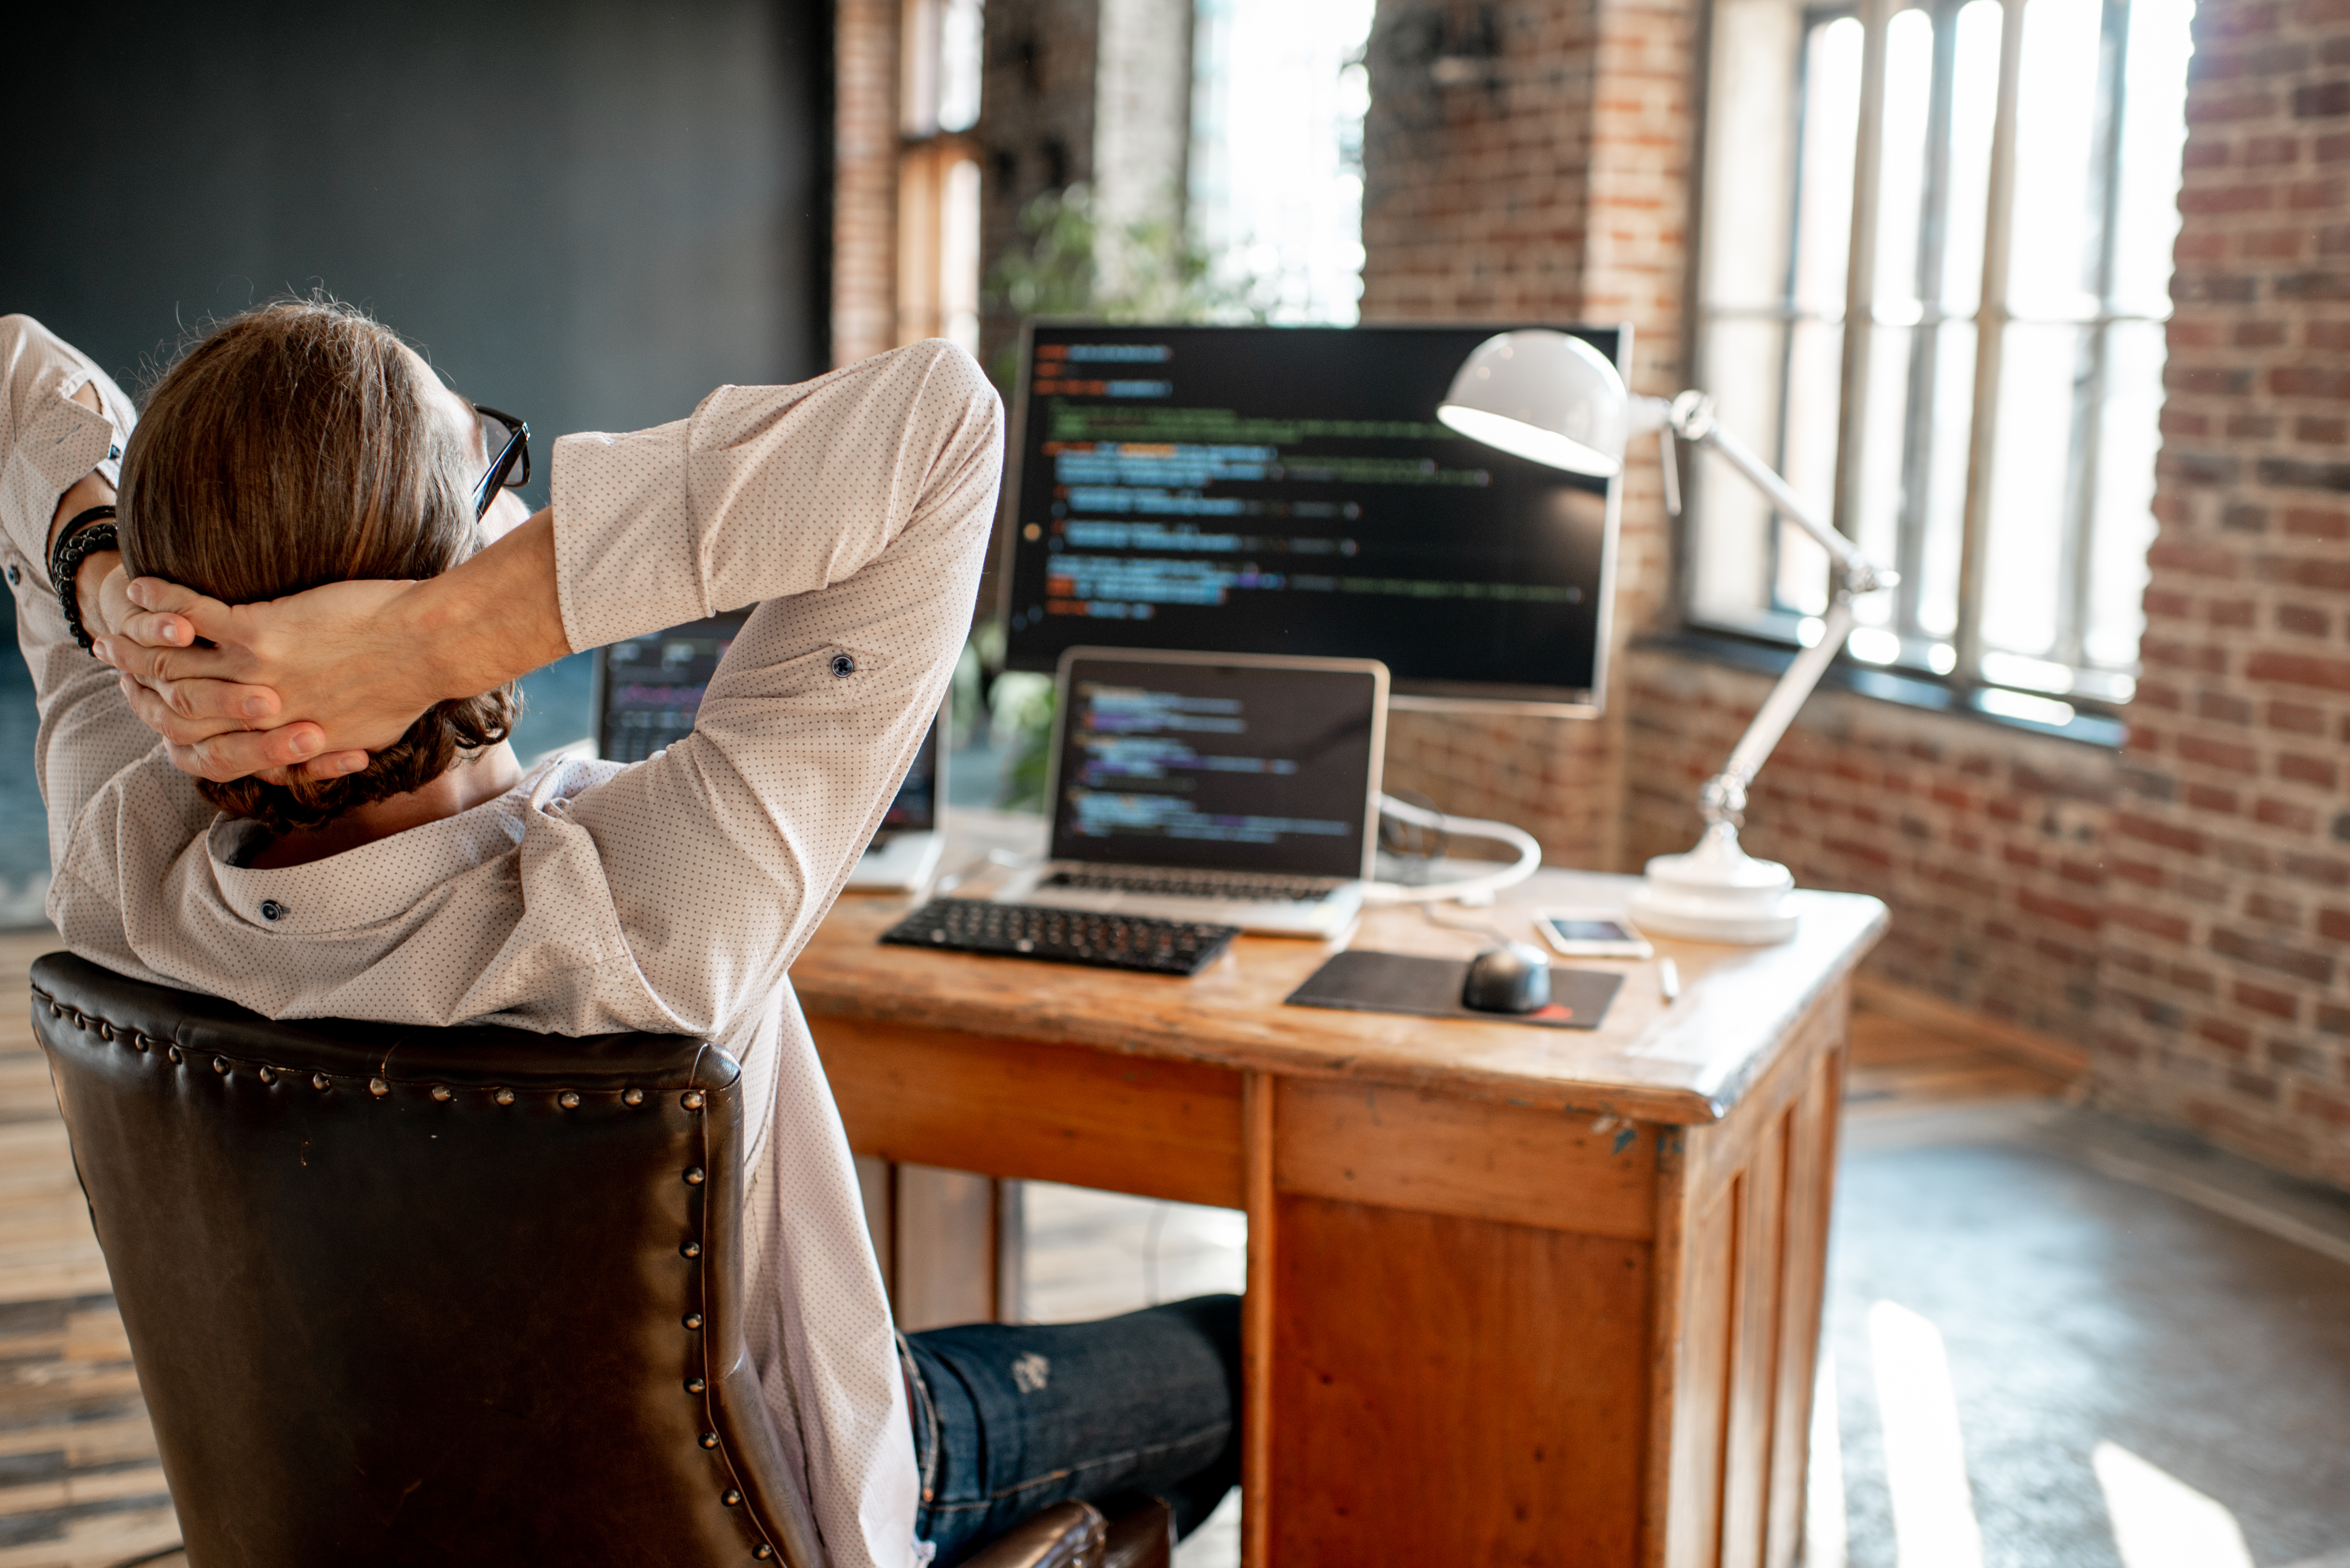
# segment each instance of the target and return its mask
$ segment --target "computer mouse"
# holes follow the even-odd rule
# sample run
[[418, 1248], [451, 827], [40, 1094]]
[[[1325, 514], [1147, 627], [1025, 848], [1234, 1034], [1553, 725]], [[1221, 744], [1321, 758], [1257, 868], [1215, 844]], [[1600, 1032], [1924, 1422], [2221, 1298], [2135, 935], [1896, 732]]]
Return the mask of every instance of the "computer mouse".
[[1546, 1006], [1551, 999], [1549, 961], [1545, 954], [1527, 944], [1512, 941], [1479, 952], [1470, 965], [1461, 995], [1462, 1005], [1473, 1010], [1501, 1013], [1527, 1013]]

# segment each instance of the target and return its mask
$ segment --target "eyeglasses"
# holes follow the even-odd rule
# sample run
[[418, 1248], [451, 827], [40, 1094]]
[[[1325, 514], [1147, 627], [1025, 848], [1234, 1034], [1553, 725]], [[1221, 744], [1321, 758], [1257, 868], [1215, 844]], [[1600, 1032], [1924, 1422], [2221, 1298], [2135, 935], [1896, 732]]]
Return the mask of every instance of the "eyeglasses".
[[481, 424], [484, 451], [496, 450], [474, 491], [473, 499], [477, 521], [484, 516], [500, 487], [518, 489], [528, 482], [532, 474], [528, 444], [529, 428], [525, 421], [476, 403], [473, 406]]

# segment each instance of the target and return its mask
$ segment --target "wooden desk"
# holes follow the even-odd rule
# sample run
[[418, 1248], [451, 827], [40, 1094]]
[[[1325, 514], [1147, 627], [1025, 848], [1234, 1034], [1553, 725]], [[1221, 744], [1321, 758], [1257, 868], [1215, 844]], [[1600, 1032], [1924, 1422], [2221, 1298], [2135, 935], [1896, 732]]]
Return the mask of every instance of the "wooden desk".
[[[906, 899], [844, 897], [792, 974], [859, 1155], [1244, 1209], [1249, 1220], [1243, 1542], [1253, 1568], [1314, 1563], [1790, 1565], [1799, 1540], [1851, 971], [1885, 926], [1884, 906], [1865, 897], [1804, 893], [1797, 938], [1763, 950], [1663, 942], [1684, 979], [1679, 1005], [1662, 1004], [1652, 963], [1575, 961], [1628, 974], [1597, 1032], [1283, 1007], [1282, 1001], [1332, 950], [1317, 942], [1246, 938], [1190, 981], [879, 946], [873, 939], [909, 908]], [[1466, 956], [1483, 943], [1404, 909], [1374, 912], [1348, 941], [1355, 948]], [[1519, 934], [1533, 906], [1622, 896], [1627, 880], [1544, 871], [1484, 916]], [[945, 865], [962, 866], [980, 846], [964, 820]]]

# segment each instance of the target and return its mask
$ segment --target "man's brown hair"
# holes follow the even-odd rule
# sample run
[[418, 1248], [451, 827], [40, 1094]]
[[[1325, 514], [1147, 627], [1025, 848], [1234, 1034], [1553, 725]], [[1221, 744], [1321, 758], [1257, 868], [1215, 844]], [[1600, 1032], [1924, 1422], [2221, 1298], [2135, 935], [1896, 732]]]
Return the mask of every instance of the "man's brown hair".
[[[317, 299], [278, 301], [224, 322], [188, 350], [153, 386], [122, 459], [119, 529], [128, 573], [165, 578], [231, 604], [269, 600], [338, 580], [431, 577], [472, 555], [478, 535], [469, 492], [479, 455], [427, 404], [432, 387], [394, 334], [351, 306]], [[360, 773], [328, 781], [199, 783], [200, 793], [223, 810], [281, 832], [321, 826], [348, 808], [420, 789], [468, 753], [497, 743], [509, 734], [518, 704], [512, 686], [435, 705]]]

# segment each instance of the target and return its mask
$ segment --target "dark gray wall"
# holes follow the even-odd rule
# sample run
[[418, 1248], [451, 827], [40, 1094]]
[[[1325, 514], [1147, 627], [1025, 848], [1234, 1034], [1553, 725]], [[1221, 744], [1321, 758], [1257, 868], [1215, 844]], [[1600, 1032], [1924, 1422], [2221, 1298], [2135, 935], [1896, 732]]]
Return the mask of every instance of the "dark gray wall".
[[[0, 310], [34, 314], [114, 371], [134, 395], [192, 329], [286, 291], [324, 287], [403, 332], [464, 392], [531, 421], [536, 451], [569, 430], [636, 428], [682, 416], [717, 383], [799, 380], [827, 366], [830, 0], [196, 5], [134, 2], [95, 16], [56, 5], [10, 26], [20, 136], [0, 170]], [[523, 751], [586, 732], [585, 671], [573, 661], [531, 681]], [[0, 776], [0, 876], [9, 869], [6, 841], [40, 834], [12, 776], [27, 771], [13, 743]], [[545, 500], [544, 465], [530, 499]]]
[[682, 0], [682, 4], [432, 4], [345, 6], [130, 5], [94, 28], [68, 6], [13, 29], [12, 56], [51, 82], [41, 120], [0, 170], [0, 307], [35, 313], [119, 373], [159, 365], [188, 328], [288, 290], [323, 286], [404, 332], [465, 392], [525, 415], [539, 432], [631, 428], [679, 416], [718, 382], [797, 379], [825, 368], [828, 56], [825, 0]]

